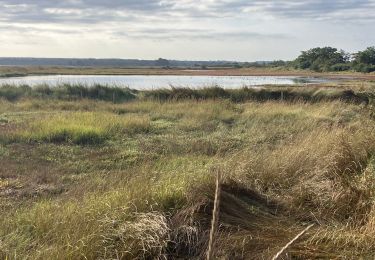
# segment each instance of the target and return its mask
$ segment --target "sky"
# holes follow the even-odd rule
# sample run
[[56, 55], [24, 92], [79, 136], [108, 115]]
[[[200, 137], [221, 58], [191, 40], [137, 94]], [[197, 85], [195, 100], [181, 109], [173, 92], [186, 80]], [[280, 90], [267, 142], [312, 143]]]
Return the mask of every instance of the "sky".
[[161, 57], [169, 59], [192, 60], [230, 60], [235, 61], [278, 60], [290, 60], [299, 55], [300, 51], [319, 46], [331, 46], [351, 52], [355, 52], [375, 45], [375, 0], [282, 0], [276, 1], [260, 0], [0, 0], [0, 57], [53, 57], [86, 58], [122, 58], [155, 59]]

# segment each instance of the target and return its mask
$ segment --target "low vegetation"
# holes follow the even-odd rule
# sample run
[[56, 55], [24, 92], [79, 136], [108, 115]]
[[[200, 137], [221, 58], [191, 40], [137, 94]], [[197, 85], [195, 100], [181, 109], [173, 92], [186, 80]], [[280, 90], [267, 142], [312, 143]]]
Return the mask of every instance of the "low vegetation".
[[75, 99], [93, 99], [117, 102], [122, 102], [134, 99], [137, 92], [136, 90], [131, 90], [127, 88], [111, 87], [97, 84], [92, 86], [88, 86], [80, 84], [73, 84], [75, 85], [65, 84], [59, 85], [55, 87], [51, 87], [43, 84], [33, 87], [26, 85], [4, 85], [0, 86], [0, 97], [12, 101], [25, 97], [44, 98], [50, 98], [70, 100]]
[[[204, 258], [207, 250], [215, 189], [215, 177], [218, 172], [222, 175], [218, 232], [215, 237], [214, 254], [216, 258], [237, 259], [269, 259], [308, 225], [316, 224], [289, 248], [283, 256], [298, 259], [342, 258], [346, 259], [375, 258], [375, 113], [372, 101], [374, 82], [349, 82], [342, 86], [303, 87], [277, 87], [255, 90], [248, 89], [232, 90], [213, 88], [199, 90], [177, 89], [136, 92], [124, 90], [131, 98], [126, 102], [83, 95], [74, 90], [59, 97], [53, 89], [46, 88], [40, 96], [35, 89], [20, 87], [16, 98], [9, 98], [7, 86], [0, 90], [0, 209], [0, 259], [133, 259]], [[109, 87], [105, 92], [114, 91]]]
[[150, 119], [146, 116], [141, 116], [133, 117], [130, 115], [120, 116], [109, 113], [78, 112], [72, 113], [54, 114], [39, 118], [33, 119], [29, 122], [25, 120], [23, 128], [10, 134], [12, 142], [40, 142], [63, 143], [86, 144], [100, 144], [109, 139], [126, 134], [143, 133], [147, 133], [150, 129]]
[[293, 60], [287, 61], [282, 60], [266, 61], [245, 62], [225, 61], [187, 61], [169, 60], [161, 58], [154, 60], [92, 59], [59, 59], [37, 58], [0, 58], [0, 78], [5, 77], [19, 77], [33, 75], [213, 75], [217, 76], [234, 75], [285, 75], [306, 73], [317, 72], [351, 73], [353, 75], [375, 72], [375, 47], [369, 47], [364, 50], [352, 53], [332, 47], [317, 47], [308, 50], [302, 51], [300, 55]]
[[317, 102], [332, 100], [340, 100], [359, 103], [368, 103], [373, 100], [374, 94], [372, 87], [367, 83], [362, 83], [355, 82], [354, 85], [346, 85], [344, 80], [340, 85], [335, 84], [322, 87], [309, 85], [308, 87], [296, 86], [298, 87], [283, 86], [260, 88], [245, 87], [237, 89], [226, 89], [216, 86], [195, 89], [191, 88], [175, 87], [160, 89], [139, 91], [127, 88], [113, 87], [102, 85], [89, 86], [78, 84], [74, 85], [66, 84], [60, 85], [56, 87], [51, 87], [44, 85], [40, 85], [33, 87], [26, 85], [17, 86], [11, 85], [6, 85], [0, 86], [0, 98], [10, 101], [16, 101], [25, 98], [29, 98], [63, 100], [84, 100], [89, 99], [107, 101], [118, 103], [135, 100], [174, 101], [185, 100], [227, 99], [234, 102], [255, 101], [263, 102], [273, 100]]

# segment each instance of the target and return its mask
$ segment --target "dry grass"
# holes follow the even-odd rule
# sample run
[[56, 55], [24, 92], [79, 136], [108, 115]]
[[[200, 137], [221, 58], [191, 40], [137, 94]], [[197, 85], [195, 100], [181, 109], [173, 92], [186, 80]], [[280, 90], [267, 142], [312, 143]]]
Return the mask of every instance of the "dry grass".
[[172, 69], [148, 68], [125, 68], [103, 67], [68, 67], [46, 66], [0, 66], [0, 74], [5, 75], [48, 75], [52, 74], [63, 75], [129, 75], [202, 75], [219, 76], [223, 75], [228, 76], [233, 76], [237, 75], [242, 76], [250, 75], [261, 76], [268, 76], [272, 75], [283, 76], [295, 75], [306, 76], [329, 76], [333, 77], [338, 76], [348, 76], [362, 78], [368, 77], [369, 78], [374, 78], [372, 73], [367, 74], [351, 72], [342, 72], [320, 73], [304, 70], [297, 70], [283, 67], [267, 68], [244, 68], [240, 69], [232, 68], [213, 68], [200, 70], [195, 68], [192, 70], [178, 68]]
[[[120, 104], [95, 101], [44, 101], [29, 99], [13, 103], [2, 101], [0, 120], [0, 206], [4, 213], [0, 223], [0, 258], [45, 259], [129, 259], [204, 258], [207, 250], [215, 191], [214, 172], [223, 172], [218, 230], [214, 248], [215, 256], [228, 259], [269, 259], [309, 224], [316, 224], [303, 237], [287, 248], [285, 257], [301, 259], [328, 258], [373, 258], [375, 247], [375, 171], [375, 127], [372, 107], [338, 101], [310, 103], [298, 102], [251, 102], [238, 104], [221, 100], [164, 102], [142, 101]], [[83, 133], [94, 133], [103, 138], [104, 142], [77, 142], [75, 138]], [[62, 130], [65, 136], [61, 143], [51, 137], [60, 135]]]

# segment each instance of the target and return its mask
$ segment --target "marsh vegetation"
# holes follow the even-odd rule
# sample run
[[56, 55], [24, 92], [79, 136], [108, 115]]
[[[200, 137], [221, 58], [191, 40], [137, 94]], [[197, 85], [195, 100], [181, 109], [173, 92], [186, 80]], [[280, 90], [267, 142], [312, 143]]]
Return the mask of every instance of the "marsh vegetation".
[[220, 88], [208, 88], [199, 90], [175, 89], [138, 92], [127, 89], [97, 87], [92, 89], [76, 86], [63, 86], [59, 88], [0, 87], [0, 223], [0, 259], [127, 259], [202, 258], [206, 254], [213, 203], [216, 173], [223, 175], [220, 202], [219, 226], [214, 251], [215, 256], [230, 259], [269, 259], [306, 226], [316, 224], [286, 251], [289, 258], [375, 258], [375, 113], [373, 105], [374, 82], [350, 82], [343, 86], [289, 87], [275, 87], [256, 90], [252, 89], [225, 90]]

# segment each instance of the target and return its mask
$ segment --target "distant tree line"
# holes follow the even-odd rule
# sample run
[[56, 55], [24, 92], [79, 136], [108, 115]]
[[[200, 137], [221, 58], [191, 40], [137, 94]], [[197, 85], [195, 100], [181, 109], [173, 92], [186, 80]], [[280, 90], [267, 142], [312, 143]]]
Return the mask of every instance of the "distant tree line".
[[266, 68], [279, 67], [300, 69], [318, 71], [316, 72], [346, 71], [350, 70], [367, 73], [375, 71], [375, 47], [368, 47], [367, 49], [351, 54], [333, 47], [317, 47], [306, 51], [302, 51], [300, 55], [293, 61], [284, 61], [282, 60], [268, 61], [240, 62], [219, 60], [215, 61], [199, 61], [177, 60], [170, 60], [162, 58], [155, 60], [121, 59], [82, 59], [60, 58], [6, 58], [0, 57], [0, 65], [17, 66], [50, 66], [83, 67], [126, 67], [130, 68], [147, 67], [156, 67], [168, 69], [179, 68], [205, 69], [220, 68]]
[[297, 69], [308, 69], [319, 72], [340, 71], [354, 70], [354, 71], [367, 73], [375, 71], [375, 47], [369, 47], [363, 51], [351, 54], [346, 52], [345, 51], [330, 47], [324, 47], [322, 48], [318, 47], [306, 51], [302, 51], [301, 55], [297, 56], [299, 57], [287, 65], [292, 66]]
[[281, 67], [308, 70], [312, 70], [318, 72], [351, 71], [363, 72], [366, 73], [375, 71], [375, 47], [369, 47], [365, 50], [354, 53], [350, 53], [331, 47], [317, 47], [306, 51], [302, 51], [300, 55], [293, 61], [285, 61], [281, 60], [269, 61], [245, 62], [229, 63], [225, 65], [237, 68], [264, 68]]
[[154, 60], [125, 59], [111, 59], [73, 58], [44, 58], [0, 57], [0, 66], [50, 66], [73, 67], [117, 67], [121, 68], [156, 67], [170, 68], [179, 67], [187, 68], [214, 67], [220, 67], [235, 66], [236, 62], [220, 61], [221, 60], [213, 61], [198, 61], [176, 60], [170, 60], [162, 58]]

